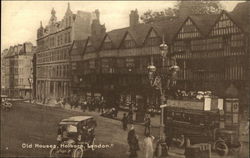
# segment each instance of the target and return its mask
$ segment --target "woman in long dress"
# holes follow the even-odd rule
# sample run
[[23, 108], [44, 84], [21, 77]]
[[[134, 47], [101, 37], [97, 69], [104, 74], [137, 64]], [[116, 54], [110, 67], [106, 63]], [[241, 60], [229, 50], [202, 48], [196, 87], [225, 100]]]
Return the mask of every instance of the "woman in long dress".
[[145, 158], [153, 158], [153, 154], [154, 152], [153, 147], [153, 143], [154, 137], [152, 136], [148, 133], [147, 133], [145, 138], [144, 139], [144, 144], [145, 154]]

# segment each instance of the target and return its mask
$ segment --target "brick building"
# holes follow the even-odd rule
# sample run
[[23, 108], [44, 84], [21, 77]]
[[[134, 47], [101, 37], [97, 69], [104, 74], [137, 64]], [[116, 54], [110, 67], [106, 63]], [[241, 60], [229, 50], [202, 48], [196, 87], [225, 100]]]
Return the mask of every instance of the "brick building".
[[1, 94], [6, 94], [6, 83], [5, 83], [6, 81], [5, 76], [6, 78], [5, 74], [5, 70], [6, 72], [5, 67], [5, 62], [4, 58], [7, 54], [8, 53], [8, 49], [4, 49], [1, 54]]
[[56, 12], [53, 8], [51, 12], [51, 17], [47, 26], [43, 27], [42, 22], [40, 27], [37, 31], [37, 42], [36, 65], [36, 96], [37, 100], [41, 101], [45, 101], [49, 99], [54, 100], [63, 97], [67, 97], [70, 95], [71, 83], [71, 70], [69, 49], [70, 49], [74, 40], [83, 40], [87, 38], [91, 33], [91, 24], [94, 19], [98, 18], [98, 14], [89, 12], [79, 11], [75, 14], [70, 10], [70, 4], [68, 4], [68, 7], [64, 16], [61, 21], [57, 21]]
[[3, 92], [7, 95], [11, 97], [15, 97], [28, 98], [31, 96], [32, 91], [32, 87], [30, 83], [30, 79], [33, 79], [32, 70], [33, 72], [32, 60], [35, 49], [35, 48], [32, 43], [28, 42], [26, 42], [26, 43], [13, 46], [10, 46], [7, 53], [3, 58], [4, 67], [0, 69], [4, 71], [4, 76], [5, 80], [1, 82], [3, 83], [5, 88]]
[[75, 41], [71, 51], [78, 55], [78, 61], [74, 63], [74, 67], [72, 84], [76, 84], [79, 90], [74, 93], [80, 92], [84, 97], [94, 97], [100, 94], [108, 101], [110, 105], [125, 104], [134, 101], [138, 109], [145, 109], [145, 105], [159, 105], [160, 96], [158, 91], [150, 87], [148, 77], [147, 66], [152, 62], [160, 72], [162, 68], [159, 46], [163, 39], [169, 45], [168, 52], [175, 56], [175, 61], [166, 60], [166, 67], [175, 62], [180, 66], [181, 70], [178, 74], [177, 83], [177, 88], [184, 90], [202, 90], [211, 91], [216, 95], [223, 97], [226, 90], [230, 85], [234, 85], [238, 92], [237, 97], [239, 97], [242, 106], [249, 104], [249, 62], [249, 2], [244, 2], [238, 4], [232, 12], [223, 11], [219, 14], [215, 15], [208, 15], [177, 17], [173, 17], [160, 21], [148, 24], [140, 24], [137, 10], [130, 12], [130, 26], [108, 32], [103, 36], [99, 36], [100, 41], [94, 40], [90, 37], [84, 41]]

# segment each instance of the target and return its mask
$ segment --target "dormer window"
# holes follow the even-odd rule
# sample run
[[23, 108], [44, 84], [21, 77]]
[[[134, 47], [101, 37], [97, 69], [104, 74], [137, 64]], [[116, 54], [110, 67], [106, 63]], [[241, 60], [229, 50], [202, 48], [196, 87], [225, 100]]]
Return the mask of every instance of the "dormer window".
[[127, 33], [124, 40], [122, 44], [122, 48], [133, 48], [137, 45], [136, 44], [134, 40], [130, 34], [131, 33]]
[[112, 47], [112, 43], [110, 42], [105, 42], [103, 46], [103, 49], [106, 50], [113, 48]]
[[155, 46], [160, 44], [161, 43], [161, 39], [158, 37], [154, 37], [146, 39], [145, 45], [148, 46]]
[[135, 42], [133, 41], [135, 40], [127, 40], [125, 41], [124, 42], [124, 46], [123, 44], [124, 48], [132, 48], [136, 46]]
[[86, 52], [89, 53], [94, 52], [94, 48], [90, 45], [88, 47], [87, 45]]

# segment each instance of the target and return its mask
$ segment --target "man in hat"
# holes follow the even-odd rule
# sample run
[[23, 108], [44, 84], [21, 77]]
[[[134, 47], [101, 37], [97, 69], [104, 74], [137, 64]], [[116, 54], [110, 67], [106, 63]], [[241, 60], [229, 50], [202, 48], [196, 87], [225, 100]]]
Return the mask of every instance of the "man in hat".
[[127, 140], [128, 142], [130, 154], [129, 157], [132, 158], [136, 158], [137, 156], [137, 151], [140, 150], [139, 145], [138, 137], [135, 132], [134, 126], [132, 124], [130, 131], [129, 130]]
[[123, 128], [126, 132], [127, 128], [128, 121], [127, 116], [125, 112], [123, 115], [122, 122]]
[[144, 120], [145, 122], [145, 127], [144, 134], [146, 137], [146, 134], [150, 134], [151, 118], [150, 120], [150, 118], [147, 114]]

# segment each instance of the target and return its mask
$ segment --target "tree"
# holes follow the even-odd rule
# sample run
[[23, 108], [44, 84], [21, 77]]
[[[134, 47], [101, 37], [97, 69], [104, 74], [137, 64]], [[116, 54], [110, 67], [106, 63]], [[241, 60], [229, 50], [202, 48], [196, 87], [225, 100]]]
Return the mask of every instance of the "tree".
[[174, 8], [171, 8], [165, 9], [162, 11], [154, 11], [154, 12], [151, 10], [146, 11], [141, 17], [141, 20], [145, 23], [149, 23], [162, 20], [171, 17], [184, 17], [190, 15], [191, 15], [218, 14], [222, 9], [222, 5], [218, 2], [220, 1], [181, 1], [176, 4]]
[[165, 19], [167, 17], [175, 17], [177, 12], [177, 9], [169, 8], [168, 9], [164, 9], [163, 11], [156, 12], [156, 11], [154, 12], [151, 10], [146, 11], [141, 17], [141, 20], [145, 23], [150, 23], [155, 21], [159, 21]]
[[177, 4], [178, 12], [179, 16], [188, 15], [195, 15], [212, 14], [218, 14], [222, 10], [222, 6], [219, 1], [191, 1], [193, 2], [187, 1], [182, 1], [178, 3]]

